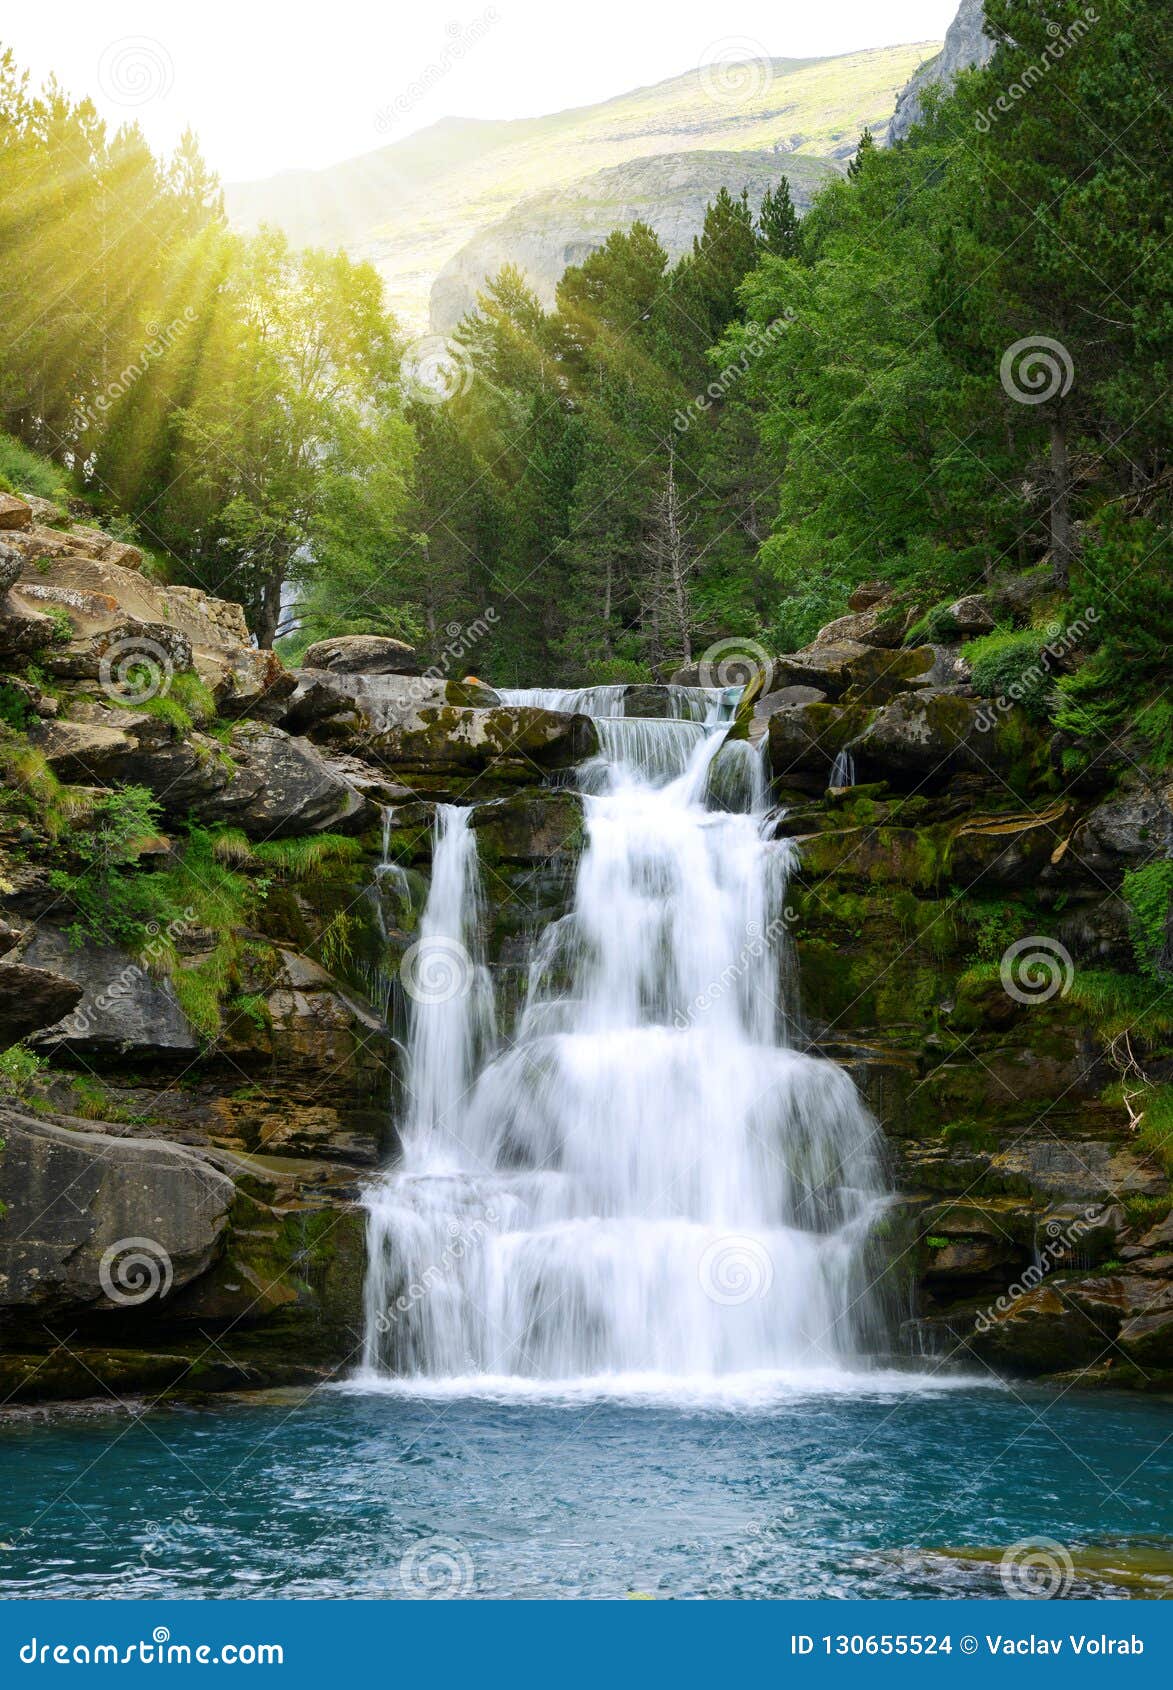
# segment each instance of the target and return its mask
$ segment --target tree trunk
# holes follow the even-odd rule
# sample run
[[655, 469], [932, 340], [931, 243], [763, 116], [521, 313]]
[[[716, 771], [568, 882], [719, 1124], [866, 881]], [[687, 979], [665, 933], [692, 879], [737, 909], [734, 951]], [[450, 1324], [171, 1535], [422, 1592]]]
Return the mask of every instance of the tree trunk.
[[1051, 499], [1050, 510], [1050, 539], [1053, 575], [1056, 586], [1064, 590], [1068, 586], [1073, 552], [1070, 507], [1070, 472], [1067, 449], [1066, 422], [1061, 405], [1056, 405], [1051, 421], [1050, 438]]
[[258, 644], [262, 649], [272, 649], [279, 623], [283, 580], [283, 570], [275, 569], [265, 581], [256, 629]]

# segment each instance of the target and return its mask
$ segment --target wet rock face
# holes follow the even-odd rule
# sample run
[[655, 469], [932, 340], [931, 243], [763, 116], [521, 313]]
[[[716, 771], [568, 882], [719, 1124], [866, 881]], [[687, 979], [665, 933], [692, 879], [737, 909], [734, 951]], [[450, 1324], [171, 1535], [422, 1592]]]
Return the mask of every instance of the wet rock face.
[[[9, 1147], [0, 1161], [0, 1199], [9, 1207], [0, 1234], [0, 1308], [5, 1340], [0, 1352], [0, 1385], [10, 1401], [87, 1397], [103, 1391], [209, 1392], [321, 1380], [354, 1363], [362, 1316], [363, 1216], [328, 1164], [198, 1150], [76, 1121], [46, 1120], [0, 1106], [0, 1135]], [[50, 1336], [58, 1321], [68, 1322], [69, 1344], [59, 1347]], [[214, 1339], [230, 1331], [230, 1356]]]
[[371, 761], [402, 771], [412, 785], [430, 782], [426, 789], [439, 795], [458, 781], [473, 797], [488, 787], [539, 783], [548, 771], [573, 766], [597, 751], [597, 732], [589, 718], [531, 707], [467, 708], [448, 706], [415, 709], [394, 726], [372, 736], [366, 751]]
[[370, 806], [331, 767], [327, 759], [309, 743], [261, 722], [243, 722], [233, 733], [231, 741], [232, 772], [221, 787], [193, 806], [194, 813], [205, 822], [226, 822], [239, 826], [252, 837], [269, 838], [360, 827], [374, 818]]
[[374, 817], [370, 806], [311, 743], [266, 723], [245, 720], [234, 728], [227, 747], [198, 731], [182, 737], [167, 722], [145, 712], [125, 711], [87, 702], [72, 706], [69, 719], [44, 723], [30, 730], [30, 738], [60, 780], [81, 784], [144, 786], [157, 797], [166, 815], [179, 819], [190, 815], [203, 823], [232, 823], [254, 837], [265, 838], [363, 826]]
[[951, 691], [941, 690], [897, 698], [878, 711], [854, 744], [855, 755], [876, 776], [891, 772], [931, 775], [964, 770], [979, 772], [990, 767], [997, 757], [995, 727], [978, 701], [962, 698]]

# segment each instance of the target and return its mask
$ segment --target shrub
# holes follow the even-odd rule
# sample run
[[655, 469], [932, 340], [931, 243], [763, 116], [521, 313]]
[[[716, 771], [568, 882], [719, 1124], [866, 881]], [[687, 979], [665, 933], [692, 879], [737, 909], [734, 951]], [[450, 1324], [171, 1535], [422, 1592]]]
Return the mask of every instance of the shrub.
[[0, 721], [13, 729], [24, 729], [35, 714], [27, 696], [22, 690], [6, 682], [0, 681]]
[[1032, 720], [1040, 721], [1046, 718], [1054, 683], [1045, 653], [1045, 636], [1042, 630], [1030, 628], [1019, 630], [1000, 628], [969, 643], [966, 648], [966, 656], [971, 666], [974, 686], [981, 695], [994, 698], [1006, 698], [1018, 704]]
[[32, 1083], [47, 1064], [47, 1059], [38, 1055], [21, 1044], [17, 1044], [0, 1053], [0, 1081], [19, 1096], [23, 1097]]
[[1170, 911], [1173, 904], [1173, 861], [1161, 860], [1125, 874], [1122, 887], [1123, 896], [1129, 911], [1131, 938], [1138, 969], [1150, 978], [1157, 979], [1168, 971], [1161, 968], [1161, 958], [1166, 946]]

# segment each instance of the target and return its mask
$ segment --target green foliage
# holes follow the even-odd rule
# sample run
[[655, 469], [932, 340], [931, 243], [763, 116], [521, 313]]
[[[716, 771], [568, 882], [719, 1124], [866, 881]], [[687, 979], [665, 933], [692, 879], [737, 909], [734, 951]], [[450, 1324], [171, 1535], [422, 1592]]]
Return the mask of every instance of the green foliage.
[[1019, 630], [1000, 628], [969, 643], [965, 655], [970, 664], [975, 688], [981, 695], [1016, 703], [1034, 721], [1045, 719], [1053, 685], [1045, 652], [1045, 636], [1042, 631], [1031, 628]]
[[1137, 1136], [1140, 1147], [1159, 1162], [1167, 1174], [1173, 1177], [1173, 1085], [1152, 1086], [1139, 1101], [1143, 1112]]
[[1150, 980], [1103, 970], [1077, 969], [1067, 993], [1068, 1000], [1088, 1013], [1100, 1036], [1106, 1041], [1128, 1032], [1140, 1043], [1157, 1043], [1173, 1036], [1173, 985], [1163, 985]]
[[[70, 495], [64, 474], [61, 468], [43, 455], [30, 449], [11, 435], [0, 432], [0, 488], [17, 494], [32, 495], [53, 501], [61, 508], [63, 516]], [[2, 66], [0, 66], [0, 85], [2, 85]]]
[[1162, 958], [1169, 945], [1170, 916], [1173, 909], [1173, 861], [1160, 860], [1124, 874], [1122, 893], [1129, 910], [1132, 942], [1138, 968], [1145, 975], [1154, 980], [1168, 976], [1168, 967], [1162, 965]]
[[137, 944], [145, 922], [160, 909], [157, 881], [128, 873], [138, 862], [143, 846], [158, 836], [159, 805], [147, 788], [127, 786], [104, 791], [93, 803], [84, 827], [70, 828], [62, 844], [74, 866], [70, 869], [54, 868], [49, 875], [50, 886], [67, 897], [74, 914], [69, 930], [75, 945], [90, 939], [102, 944]]
[[30, 1050], [22, 1043], [0, 1052], [0, 1083], [21, 1098], [25, 1095], [47, 1065], [47, 1059]]
[[26, 693], [10, 683], [0, 680], [0, 722], [13, 729], [23, 729], [36, 716]]
[[318, 953], [323, 967], [333, 973], [339, 973], [349, 965], [353, 958], [353, 935], [359, 924], [347, 911], [339, 911], [333, 916], [320, 935], [317, 944]]
[[[216, 714], [215, 697], [210, 689], [195, 672], [182, 671], [172, 676], [166, 690], [139, 701], [114, 694], [111, 701], [118, 707], [147, 714], [166, 722], [174, 728], [177, 736], [183, 736], [212, 722]], [[147, 687], [155, 676], [149, 668], [143, 668], [142, 687]], [[132, 690], [137, 682], [133, 670], [126, 677]]]
[[266, 841], [252, 847], [252, 860], [271, 871], [276, 877], [296, 883], [310, 879], [328, 866], [353, 862], [362, 858], [364, 851], [362, 844], [354, 838], [326, 833], [296, 838]]

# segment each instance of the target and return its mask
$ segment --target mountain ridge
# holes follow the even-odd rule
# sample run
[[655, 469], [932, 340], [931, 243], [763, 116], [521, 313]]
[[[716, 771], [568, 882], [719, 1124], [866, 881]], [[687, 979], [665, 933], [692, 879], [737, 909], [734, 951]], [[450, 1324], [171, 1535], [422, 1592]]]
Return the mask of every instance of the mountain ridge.
[[808, 158], [847, 157], [865, 125], [882, 136], [901, 90], [918, 67], [939, 50], [939, 42], [920, 42], [804, 60], [783, 58], [746, 62], [741, 87], [726, 88], [712, 68], [696, 68], [595, 103], [537, 117], [510, 119], [441, 118], [427, 128], [316, 172], [287, 172], [258, 182], [227, 184], [225, 194], [231, 220], [244, 229], [266, 222], [283, 228], [295, 245], [343, 246], [354, 257], [369, 258], [383, 274], [390, 307], [410, 326], [424, 326], [430, 287], [451, 258], [472, 238], [505, 218], [528, 196], [565, 188], [602, 170], [656, 156], [710, 151], [800, 154]]

